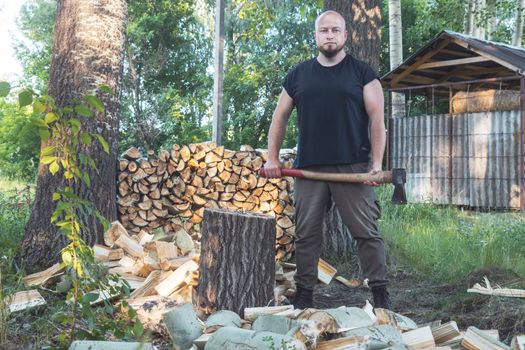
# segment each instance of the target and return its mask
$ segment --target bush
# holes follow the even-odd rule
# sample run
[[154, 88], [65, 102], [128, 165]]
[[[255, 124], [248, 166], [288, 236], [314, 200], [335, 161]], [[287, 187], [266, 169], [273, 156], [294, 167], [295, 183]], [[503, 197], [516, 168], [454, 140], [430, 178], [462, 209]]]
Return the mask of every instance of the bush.
[[4, 100], [0, 102], [0, 175], [12, 179], [22, 179], [28, 181], [35, 178], [40, 148], [40, 139], [37, 128], [30, 120], [30, 114], [20, 109], [13, 103]]

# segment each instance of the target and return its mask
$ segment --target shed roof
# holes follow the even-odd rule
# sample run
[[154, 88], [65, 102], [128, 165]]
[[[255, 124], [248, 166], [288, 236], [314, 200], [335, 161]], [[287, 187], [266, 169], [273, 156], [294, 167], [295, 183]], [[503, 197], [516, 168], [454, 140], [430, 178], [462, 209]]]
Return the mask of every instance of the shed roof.
[[[384, 75], [381, 79], [384, 87], [393, 89], [406, 87], [458, 82], [494, 78], [517, 76], [525, 76], [525, 49], [501, 43], [484, 40], [452, 31], [444, 30], [438, 34], [426, 45], [418, 50], [395, 69]], [[480, 89], [496, 85], [511, 88], [519, 85], [519, 80], [506, 80], [495, 84], [491, 83], [477, 84], [473, 89]]]

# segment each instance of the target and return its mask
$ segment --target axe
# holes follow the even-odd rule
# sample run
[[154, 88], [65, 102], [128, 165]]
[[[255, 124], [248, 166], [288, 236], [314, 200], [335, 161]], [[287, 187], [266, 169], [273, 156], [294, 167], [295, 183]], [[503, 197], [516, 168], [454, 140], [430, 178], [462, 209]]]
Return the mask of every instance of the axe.
[[[296, 169], [287, 169], [283, 168], [281, 171], [282, 176], [287, 176], [315, 180], [335, 182], [342, 182], [361, 183], [368, 181], [379, 183], [392, 183], [394, 186], [394, 192], [392, 198], [392, 202], [395, 204], [406, 204], [407, 202], [404, 183], [406, 183], [406, 170], [401, 168], [395, 168], [390, 171], [381, 171], [373, 175], [366, 173], [327, 173]], [[266, 176], [264, 168], [261, 168], [259, 172], [259, 176]]]

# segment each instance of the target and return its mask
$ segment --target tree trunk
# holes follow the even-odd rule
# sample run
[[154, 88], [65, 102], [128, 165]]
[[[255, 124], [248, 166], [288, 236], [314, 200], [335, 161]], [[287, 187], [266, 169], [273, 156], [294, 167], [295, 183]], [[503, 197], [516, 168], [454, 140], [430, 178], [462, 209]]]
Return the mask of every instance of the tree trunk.
[[485, 39], [485, 24], [483, 20], [482, 19], [484, 10], [485, 12], [486, 10], [486, 1], [484, 0], [477, 0], [476, 2], [475, 9], [474, 18], [475, 16], [474, 23], [473, 36], [480, 39]]
[[474, 33], [475, 17], [476, 4], [477, 0], [469, 0], [468, 2], [468, 6], [466, 19], [465, 26], [465, 33], [468, 35], [473, 35]]
[[[117, 141], [120, 113], [119, 99], [122, 71], [122, 61], [127, 4], [125, 0], [59, 0], [57, 6], [57, 13], [54, 36], [54, 42], [48, 94], [54, 99], [58, 107], [72, 106], [75, 98], [79, 100], [102, 84], [108, 85], [114, 93], [100, 96], [105, 106], [105, 112], [98, 112], [91, 118], [83, 118], [83, 128], [87, 131], [96, 132], [102, 135], [110, 146], [110, 154], [106, 154], [96, 142], [80, 151], [89, 155], [95, 160], [98, 171], [88, 170], [91, 180], [91, 187], [81, 184], [77, 186], [76, 192], [84, 198], [92, 202], [99, 211], [109, 220], [116, 220], [116, 185]], [[67, 244], [67, 239], [59, 234], [55, 225], [50, 223], [50, 217], [55, 208], [51, 193], [64, 186], [61, 173], [51, 176], [47, 165], [39, 164], [35, 202], [29, 221], [26, 225], [21, 254], [27, 266], [35, 267], [39, 265], [43, 267], [51, 265], [59, 259], [61, 249]], [[82, 237], [89, 246], [103, 240], [103, 228], [92, 216], [83, 218]], [[42, 143], [42, 148], [47, 146], [48, 142]]]
[[497, 29], [498, 22], [497, 19], [496, 15], [497, 11], [497, 0], [487, 0], [487, 11], [490, 16], [488, 19], [487, 28], [487, 40], [493, 40], [494, 33]]
[[353, 240], [349, 231], [345, 224], [343, 223], [338, 211], [333, 203], [330, 209], [325, 216], [323, 224], [322, 256], [327, 259], [334, 260], [355, 253], [355, 241]]
[[[381, 21], [380, 0], [324, 0], [324, 10], [333, 10], [339, 12], [345, 19], [347, 28], [349, 35], [349, 41], [347, 44], [347, 51], [353, 56], [367, 63], [378, 73], [381, 37]], [[327, 257], [346, 256], [355, 252], [353, 240], [347, 228], [342, 222], [336, 208], [332, 205], [325, 219], [323, 226], [323, 235], [322, 256]]]
[[521, 47], [523, 32], [523, 18], [525, 6], [525, 0], [521, 0], [519, 5], [517, 9], [516, 10], [516, 25], [515, 30], [513, 36], [513, 45], [516, 46]]
[[324, 10], [333, 10], [338, 12], [346, 19], [346, 25], [349, 35], [347, 46], [348, 52], [353, 56], [367, 63], [377, 72], [379, 68], [379, 59], [381, 39], [381, 0], [324, 0]]
[[[388, 0], [389, 12], [389, 37], [390, 59], [390, 69], [392, 70], [399, 66], [403, 61], [402, 25], [401, 6], [401, 0]], [[392, 95], [392, 99], [390, 103], [392, 104], [392, 117], [403, 117], [405, 113], [405, 99], [403, 93], [394, 93]]]
[[197, 304], [200, 309], [210, 312], [217, 310], [229, 310], [235, 312], [243, 317], [244, 308], [266, 306], [272, 301], [275, 278], [275, 255], [276, 223], [273, 217], [246, 212], [237, 212], [219, 209], [206, 209], [203, 216], [199, 284], [197, 290]]

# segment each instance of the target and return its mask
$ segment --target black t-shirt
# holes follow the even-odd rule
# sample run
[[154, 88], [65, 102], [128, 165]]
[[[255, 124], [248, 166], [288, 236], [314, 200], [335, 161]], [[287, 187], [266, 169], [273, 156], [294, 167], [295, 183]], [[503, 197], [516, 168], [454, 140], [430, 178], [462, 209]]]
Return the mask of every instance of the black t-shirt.
[[374, 71], [365, 63], [346, 54], [344, 59], [336, 65], [329, 67], [322, 66], [315, 58], [300, 64], [290, 71], [283, 82], [283, 86], [293, 101], [298, 113], [298, 125], [299, 129], [298, 152], [295, 167], [302, 168], [313, 165], [330, 164], [350, 164], [368, 162], [370, 150], [370, 143], [368, 129], [369, 119], [365, 109], [363, 97], [363, 87], [377, 77]]

